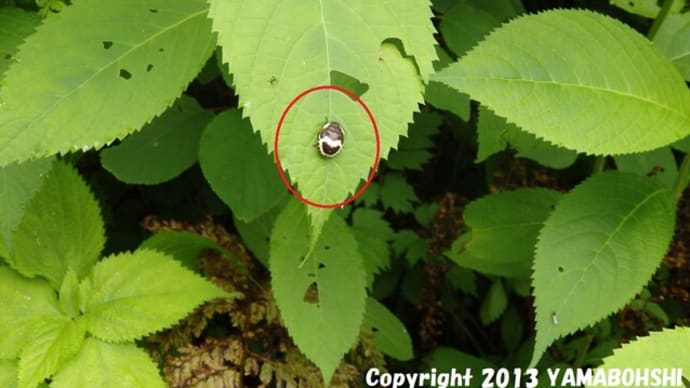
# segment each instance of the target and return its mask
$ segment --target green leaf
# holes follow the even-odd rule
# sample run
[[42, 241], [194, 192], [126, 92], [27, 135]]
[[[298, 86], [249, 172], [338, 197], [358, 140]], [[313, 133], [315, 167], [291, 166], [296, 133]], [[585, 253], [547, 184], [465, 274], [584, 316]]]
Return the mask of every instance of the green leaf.
[[380, 199], [383, 205], [397, 213], [408, 212], [412, 211], [412, 204], [418, 202], [418, 200], [412, 187], [408, 183], [403, 175], [391, 173], [385, 176], [385, 180], [380, 189]]
[[674, 186], [678, 171], [674, 155], [669, 147], [664, 147], [638, 154], [620, 155], [614, 157], [616, 164], [618, 170], [652, 178], [672, 189]]
[[215, 192], [231, 209], [236, 217], [247, 222], [253, 220], [273, 207], [287, 195], [287, 191], [280, 179], [272, 159], [266, 152], [258, 135], [254, 133], [248, 120], [243, 120], [239, 110], [230, 110], [217, 115], [204, 130], [199, 147], [199, 160], [204, 175]]
[[[458, 117], [466, 121], [470, 120], [470, 99], [467, 94], [461, 93], [454, 89], [442, 83], [431, 80], [426, 86], [424, 97], [425, 102], [432, 105], [437, 108], [453, 113]], [[448, 66], [453, 60], [447, 52], [443, 48], [436, 46], [435, 48], [439, 59], [433, 63], [436, 72]]]
[[[687, 377], [687, 368], [690, 363], [690, 354], [687, 350], [690, 342], [690, 330], [686, 327], [677, 327], [672, 330], [665, 330], [661, 332], [653, 332], [644, 337], [639, 337], [634, 341], [630, 342], [615, 350], [613, 355], [604, 359], [604, 363], [600, 368], [605, 370], [612, 369], [637, 368], [646, 369], [651, 367], [658, 368], [667, 368], [668, 374], [673, 369], [678, 368]], [[682, 387], [684, 385], [676, 385], [672, 383], [666, 386]]]
[[260, 262], [266, 267], [268, 267], [269, 257], [269, 242], [274, 223], [278, 215], [282, 210], [287, 202], [287, 196], [282, 202], [257, 218], [248, 223], [234, 217], [234, 223], [242, 240]]
[[62, 315], [59, 309], [56, 293], [44, 279], [27, 279], [6, 266], [0, 266], [0, 311], [0, 330], [3, 334], [0, 338], [0, 359], [6, 359], [18, 357], [24, 344], [34, 336], [33, 327], [42, 322], [50, 321]]
[[351, 231], [340, 217], [330, 217], [310, 252], [310, 228], [304, 204], [293, 198], [278, 217], [275, 223], [270, 245], [270, 265], [273, 293], [288, 331], [301, 351], [320, 368], [327, 385], [345, 353], [357, 339], [365, 309], [365, 298], [366, 277], [362, 265], [362, 259]]
[[498, 116], [484, 106], [480, 104], [479, 117], [477, 126], [479, 147], [476, 162], [481, 162], [491, 155], [503, 150], [508, 143], [519, 152], [515, 156], [531, 159], [545, 166], [558, 169], [565, 168], [571, 165], [577, 159], [577, 153], [571, 150], [555, 146], [541, 139], [530, 133], [521, 130], [513, 124]]
[[13, 62], [14, 56], [18, 50], [18, 47], [24, 40], [28, 36], [33, 32], [41, 20], [36, 13], [25, 11], [19, 8], [9, 7], [0, 7], [0, 36], [3, 36], [0, 40], [0, 90], [2, 87], [2, 82], [3, 74]]
[[103, 167], [117, 177], [121, 181], [132, 184], [145, 184], [149, 185], [158, 184], [172, 179], [194, 164], [197, 160], [197, 156], [201, 131], [213, 116], [210, 112], [203, 110], [196, 100], [184, 95], [161, 115], [145, 126], [139, 131], [128, 136], [124, 141], [117, 145], [103, 150], [100, 155]]
[[61, 312], [65, 315], [71, 318], [75, 318], [80, 315], [79, 302], [79, 280], [76, 273], [71, 269], [69, 269], [63, 279], [62, 285], [60, 286], [58, 299]]
[[420, 113], [415, 113], [413, 122], [409, 127], [409, 133], [408, 137], [401, 138], [397, 150], [391, 151], [387, 162], [387, 166], [393, 169], [401, 170], [405, 169], [416, 170], [421, 170], [423, 165], [430, 160], [433, 155], [429, 150], [434, 147], [434, 143], [431, 137], [437, 132], [442, 120], [441, 115], [435, 112], [428, 111], [424, 111]]
[[390, 268], [390, 254], [388, 242], [393, 238], [393, 230], [385, 219], [383, 219], [383, 213], [377, 210], [363, 208], [359, 208], [353, 213], [352, 220], [352, 231], [358, 245], [359, 251], [364, 260], [364, 268], [366, 273], [367, 285], [370, 287], [373, 283], [375, 276], [383, 270]]
[[594, 323], [620, 308], [628, 301], [648, 282], [667, 250], [673, 234], [675, 221], [675, 204], [670, 190], [647, 178], [621, 172], [605, 172], [593, 176], [562, 197], [541, 230], [537, 244], [532, 280], [536, 311], [536, 340], [532, 365], [536, 363], [549, 344], [558, 338]]
[[0, 359], [0, 386], [7, 388], [17, 388], [18, 380], [18, 362], [15, 360], [4, 360]]
[[690, 93], [674, 66], [642, 36], [621, 22], [593, 12], [581, 10], [555, 10], [516, 18], [493, 32], [482, 42], [459, 61], [431, 78], [468, 94], [522, 129], [559, 146], [593, 154], [617, 154], [648, 151], [673, 142], [690, 134]]
[[[649, 18], [655, 18], [658, 16], [661, 9], [657, 0], [610, 0], [610, 3], [628, 12]], [[671, 13], [677, 13], [681, 11], [685, 4], [685, 0], [673, 0], [670, 10]]]
[[166, 386], [159, 374], [158, 368], [145, 351], [132, 344], [109, 344], [93, 338], [87, 338], [84, 342], [81, 351], [72, 359], [64, 365], [52, 379], [51, 388], [100, 387], [161, 388]]
[[533, 189], [523, 189], [512, 192], [501, 192], [488, 195], [472, 202], [464, 208], [464, 222], [469, 228], [469, 235], [456, 239], [445, 255], [462, 267], [466, 267], [487, 274], [516, 278], [525, 278], [530, 276], [537, 237], [542, 226], [561, 196], [558, 192], [546, 189], [537, 188]]
[[459, 2], [444, 14], [440, 24], [439, 29], [448, 47], [457, 57], [461, 57], [467, 53], [483, 37], [493, 29], [501, 25], [501, 20], [496, 16], [484, 10], [477, 8], [467, 2]]
[[519, 314], [515, 306], [511, 305], [506, 311], [501, 322], [501, 338], [506, 349], [510, 354], [514, 354], [522, 342], [523, 336], [523, 319]]
[[686, 81], [690, 81], [690, 43], [687, 38], [690, 33], [690, 13], [684, 13], [679, 15], [668, 15], [662, 24], [654, 37], [654, 44], [658, 47], [665, 53], [667, 57], [676, 67]]
[[18, 381], [20, 387], [33, 387], [55, 373], [59, 365], [76, 354], [81, 346], [85, 333], [83, 320], [72, 320], [67, 317], [63, 316], [58, 319], [42, 322], [33, 328], [31, 338], [24, 348], [20, 356], [18, 371]]
[[105, 2], [91, 0], [75, 2], [56, 17], [49, 18], [28, 38], [16, 56], [19, 63], [6, 72], [5, 84], [0, 91], [0, 164], [75, 150], [97, 148], [136, 130], [170, 105], [199, 71], [216, 45], [206, 16], [208, 7], [204, 0], [128, 0]]
[[481, 322], [485, 325], [487, 325], [497, 320], [504, 312], [507, 306], [507, 296], [502, 283], [501, 279], [495, 279], [492, 283], [487, 294], [483, 299], [479, 314]]
[[[253, 128], [259, 132], [264, 143], [274, 144], [276, 125], [284, 109], [301, 92], [314, 86], [332, 84], [344, 75], [368, 86], [368, 90], [361, 96], [379, 124], [382, 158], [396, 145], [422, 100], [423, 81], [428, 79], [435, 58], [432, 16], [428, 1], [408, 0], [385, 2], [362, 0], [327, 2], [292, 0], [277, 2], [270, 0], [256, 0], [250, 8], [241, 0], [225, 1], [211, 0], [210, 14], [224, 57], [233, 76], [243, 113], [250, 117]], [[335, 90], [313, 92], [302, 99], [290, 112], [282, 126], [279, 147], [281, 163], [303, 196], [315, 202], [329, 204], [345, 200], [369, 174], [375, 159], [375, 142], [372, 126], [366, 113], [354, 100]], [[346, 132], [344, 149], [335, 159], [321, 157], [314, 146], [317, 134], [326, 120], [338, 121]], [[313, 226], [317, 236], [323, 218]], [[312, 217], [320, 211], [309, 208]]]
[[16, 230], [14, 255], [7, 262], [24, 275], [30, 277], [38, 275], [45, 277], [56, 290], [60, 287], [63, 277], [69, 268], [75, 271], [79, 278], [84, 276], [98, 259], [104, 244], [104, 228], [97, 202], [86, 184], [73, 168], [61, 162], [56, 162], [39, 190], [28, 205], [23, 217]]
[[146, 240], [140, 245], [139, 249], [146, 249], [157, 250], [170, 256], [181, 263], [185, 267], [191, 270], [197, 270], [198, 257], [204, 249], [212, 249], [221, 253], [227, 258], [238, 264], [241, 264], [234, 254], [219, 244], [201, 235], [189, 232], [175, 231], [160, 231]]
[[2, 194], [0, 197], [0, 232], [0, 256], [6, 257], [10, 257], [13, 250], [13, 242], [14, 232], [24, 213], [25, 206], [39, 189], [45, 177], [53, 165], [51, 159], [40, 159], [33, 161], [27, 161], [20, 164], [11, 164], [0, 168], [0, 191]]
[[382, 352], [387, 355], [398, 360], [404, 361], [409, 360], [414, 356], [411, 339], [407, 330], [397, 317], [382, 304], [375, 299], [370, 297], [366, 301], [365, 323], [371, 326], [374, 333], [374, 339], [377, 345]]
[[[482, 376], [482, 370], [486, 368], [496, 368], [496, 365], [484, 359], [476, 357], [455, 349], [446, 347], [437, 347], [431, 355], [429, 363], [429, 368], [436, 368], [438, 372], [449, 372], [454, 369], [458, 369], [458, 366], [462, 366], [462, 372], [466, 368], [470, 368], [474, 377], [470, 381], [467, 387], [472, 388], [477, 388], [482, 386], [483, 379], [475, 376]], [[437, 385], [437, 387], [442, 387], [442, 385]]]
[[95, 337], [109, 341], [130, 341], [172, 325], [205, 301], [215, 298], [237, 296], [229, 294], [197, 275], [181, 266], [178, 262], [159, 252], [142, 249], [132, 253], [125, 253], [110, 257], [98, 263], [89, 276], [81, 282], [82, 309], [87, 323], [87, 330]]

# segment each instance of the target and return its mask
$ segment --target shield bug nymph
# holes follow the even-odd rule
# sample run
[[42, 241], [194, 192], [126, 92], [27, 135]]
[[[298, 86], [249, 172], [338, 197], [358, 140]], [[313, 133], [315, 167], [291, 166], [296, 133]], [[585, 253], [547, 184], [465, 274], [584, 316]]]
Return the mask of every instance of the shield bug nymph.
[[342, 149], [344, 145], [344, 131], [340, 124], [332, 121], [329, 121], [324, 124], [317, 137], [317, 148], [322, 156], [331, 158], [336, 156]]

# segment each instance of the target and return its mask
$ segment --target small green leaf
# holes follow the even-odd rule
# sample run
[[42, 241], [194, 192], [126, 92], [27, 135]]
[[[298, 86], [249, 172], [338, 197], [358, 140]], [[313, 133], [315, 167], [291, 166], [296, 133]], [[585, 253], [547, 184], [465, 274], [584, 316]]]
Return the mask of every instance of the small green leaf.
[[210, 112], [203, 110], [196, 100], [184, 95], [169, 108], [150, 123], [145, 125], [141, 130], [130, 135], [118, 145], [103, 150], [100, 155], [103, 167], [117, 177], [121, 181], [132, 184], [145, 184], [149, 185], [158, 184], [172, 179], [190, 167], [196, 162], [201, 131], [213, 116]]
[[687, 38], [690, 33], [690, 12], [677, 15], [668, 15], [654, 37], [654, 42], [666, 55], [669, 60], [674, 64], [686, 81], [690, 81], [690, 42]]
[[62, 313], [70, 318], [74, 318], [78, 317], [80, 313], [79, 302], [79, 280], [77, 274], [70, 268], [65, 275], [61, 287], [60, 285], [58, 301]]
[[[469, 382], [468, 388], [478, 388], [482, 386], [482, 379], [475, 376], [482, 376], [482, 370], [486, 368], [496, 368], [496, 365], [484, 359], [476, 357], [455, 349], [446, 347], [437, 347], [431, 355], [429, 363], [429, 368], [435, 368], [439, 372], [450, 372], [454, 369], [458, 369], [458, 365], [462, 366], [462, 371], [465, 368], [470, 368], [474, 377]], [[442, 385], [438, 385], [435, 387], [442, 387]]]
[[377, 345], [382, 352], [387, 355], [398, 360], [405, 361], [410, 359], [414, 356], [411, 339], [407, 330], [397, 317], [384, 306], [374, 298], [367, 298], [366, 304], [365, 321], [371, 327], [374, 332], [374, 339]]
[[397, 213], [408, 212], [412, 211], [412, 204], [418, 202], [418, 200], [412, 187], [408, 183], [403, 175], [391, 173], [385, 176], [385, 179], [380, 189], [380, 198], [383, 205]]
[[12, 257], [13, 248], [13, 242], [14, 232], [24, 213], [25, 207], [39, 189], [45, 177], [52, 167], [52, 159], [40, 159], [33, 161], [28, 161], [18, 164], [14, 163], [0, 168], [0, 190], [3, 194], [0, 198], [0, 233], [0, 256], [7, 257]]
[[562, 197], [542, 228], [537, 245], [532, 279], [536, 311], [536, 338], [532, 366], [536, 363], [549, 345], [558, 338], [594, 323], [620, 308], [628, 301], [648, 282], [667, 250], [673, 234], [675, 221], [675, 204], [670, 190], [650, 179], [631, 174], [614, 172], [596, 174]]
[[253, 220], [273, 207], [287, 196], [287, 190], [280, 180], [273, 161], [262, 145], [259, 135], [253, 132], [249, 120], [243, 119], [239, 110], [230, 110], [217, 115], [204, 130], [199, 147], [199, 160], [204, 175], [215, 192], [231, 209], [234, 216], [246, 222]]
[[515, 306], [511, 305], [506, 311], [501, 322], [501, 334], [502, 340], [506, 348], [509, 353], [514, 353], [522, 342], [523, 336], [523, 319], [519, 314]]
[[170, 256], [181, 263], [185, 267], [191, 270], [197, 270], [198, 257], [203, 250], [208, 249], [212, 249], [221, 253], [227, 258], [238, 264], [241, 264], [234, 254], [219, 244], [201, 235], [189, 232], [175, 231], [160, 231], [149, 238], [142, 243], [139, 248], [157, 250]]
[[82, 281], [80, 287], [88, 291], [82, 291], [84, 316], [87, 323], [87, 330], [95, 337], [109, 341], [130, 341], [172, 325], [205, 301], [219, 297], [232, 297], [238, 295], [231, 295], [204, 279], [181, 266], [178, 262], [159, 252], [143, 249], [132, 253], [125, 253], [109, 257], [96, 264], [87, 278]]
[[506, 292], [500, 279], [496, 279], [492, 283], [487, 294], [483, 299], [479, 314], [481, 322], [485, 325], [487, 325], [497, 320], [505, 310], [507, 306], [507, 297]]
[[36, 13], [25, 11], [19, 8], [9, 7], [0, 7], [0, 36], [3, 36], [0, 40], [0, 88], [2, 88], [2, 82], [3, 74], [14, 60], [14, 56], [23, 40], [32, 33], [41, 20]]
[[38, 325], [33, 327], [31, 338], [24, 347], [20, 356], [18, 368], [18, 381], [20, 387], [34, 387], [45, 379], [55, 373], [59, 365], [76, 354], [81, 346], [85, 333], [84, 322], [80, 320], [72, 320], [64, 316], [43, 321]]
[[24, 345], [34, 334], [32, 328], [36, 325], [62, 316], [55, 292], [44, 279], [28, 279], [6, 266], [0, 266], [0, 320], [0, 332], [4, 334], [0, 335], [0, 359], [6, 359], [18, 357]]
[[0, 386], [4, 388], [18, 388], [18, 362], [15, 360], [6, 360], [0, 359]]
[[98, 387], [158, 388], [164, 388], [166, 385], [160, 376], [156, 365], [144, 350], [138, 348], [133, 344], [112, 344], [103, 342], [93, 338], [87, 338], [84, 342], [81, 350], [75, 357], [68, 361], [52, 379], [51, 388]]
[[674, 155], [669, 147], [662, 147], [657, 149], [638, 154], [620, 155], [614, 157], [617, 169], [622, 172], [628, 172], [652, 178], [672, 189], [674, 186], [678, 171]]
[[501, 192], [488, 195], [472, 202], [465, 207], [464, 220], [469, 229], [469, 236], [457, 238], [445, 255], [462, 267], [470, 268], [483, 273], [514, 278], [527, 278], [530, 274], [538, 234], [548, 216], [561, 196], [558, 192], [545, 189], [522, 189], [512, 192]]
[[287, 202], [288, 198], [286, 199], [257, 218], [248, 223], [234, 217], [234, 223], [243, 241], [259, 261], [266, 267], [268, 267], [269, 257], [269, 246], [270, 236], [276, 219], [278, 215], [282, 210]]
[[73, 269], [80, 279], [84, 276], [98, 259], [104, 244], [104, 228], [97, 202], [86, 184], [73, 168], [61, 162], [56, 162], [39, 190], [27, 206], [23, 217], [16, 230], [14, 255], [7, 262], [24, 275], [30, 277], [38, 275], [45, 277], [56, 290], [60, 287], [63, 277], [69, 268]]
[[375, 277], [379, 272], [390, 267], [390, 254], [388, 242], [393, 238], [393, 231], [389, 225], [383, 217], [383, 213], [379, 211], [370, 209], [360, 208], [353, 213], [352, 220], [352, 231], [357, 242], [360, 253], [364, 260], [364, 267], [366, 274], [368, 287], [372, 285]]
[[[599, 368], [604, 370], [613, 369], [638, 368], [645, 369], [652, 367], [657, 368], [667, 368], [667, 374], [675, 370], [688, 378], [687, 369], [690, 364], [690, 354], [687, 350], [690, 342], [690, 330], [686, 327], [677, 327], [672, 330], [667, 329], [661, 332], [652, 332], [648, 336], [640, 337], [618, 349], [614, 350], [614, 354], [604, 359], [604, 364]], [[672, 382], [668, 386], [683, 387], [683, 383], [679, 386]], [[680, 376], [677, 381], [681, 381]]]
[[273, 291], [285, 325], [300, 350], [320, 368], [324, 379], [328, 383], [346, 351], [352, 346], [358, 336], [365, 309], [366, 288], [366, 277], [355, 239], [351, 231], [340, 217], [334, 216], [328, 220], [310, 252], [310, 228], [304, 204], [293, 198], [278, 217], [275, 223], [270, 245], [270, 265]]
[[386, 163], [389, 168], [400, 170], [406, 169], [415, 170], [421, 170], [423, 165], [431, 159], [432, 154], [429, 150], [435, 146], [431, 138], [437, 131], [442, 120], [441, 115], [435, 112], [428, 111], [424, 111], [420, 113], [415, 113], [413, 123], [409, 125], [408, 133], [408, 137], [401, 138], [397, 149], [391, 152]]
[[[641, 152], [664, 146], [690, 134], [690, 94], [683, 80], [671, 63], [642, 36], [623, 23], [597, 13], [581, 10], [553, 10], [514, 19], [496, 30], [460, 60], [431, 77], [469, 95], [522, 129], [559, 146], [596, 155]], [[565, 50], [563, 42], [569, 42]]]
[[19, 63], [7, 70], [4, 84], [0, 91], [0, 165], [72, 150], [97, 148], [134, 131], [172, 104], [202, 67], [216, 45], [207, 16], [208, 4], [203, 0], [174, 1], [162, 0], [121, 0], [112, 2], [79, 1], [64, 9], [58, 17], [47, 18], [25, 42], [16, 56]]

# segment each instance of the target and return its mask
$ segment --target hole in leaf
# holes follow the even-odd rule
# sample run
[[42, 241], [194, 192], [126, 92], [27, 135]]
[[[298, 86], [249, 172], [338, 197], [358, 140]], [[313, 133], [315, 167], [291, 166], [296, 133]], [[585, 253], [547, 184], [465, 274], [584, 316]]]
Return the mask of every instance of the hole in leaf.
[[3, 57], [8, 60], [12, 58], [12, 55], [9, 53], [8, 53]]
[[156, 9], [149, 9], [149, 12], [154, 13], [158, 13], [158, 10]]
[[103, 41], [102, 44], [103, 44], [103, 48], [107, 50], [108, 49], [109, 49], [113, 46], [113, 42], [111, 41]]
[[119, 76], [124, 79], [127, 80], [131, 79], [132, 75], [130, 72], [125, 69], [121, 69], [119, 73]]
[[324, 245], [324, 250], [330, 250], [330, 246], [328, 245]]
[[366, 92], [369, 88], [368, 84], [362, 83], [358, 80], [344, 73], [336, 71], [330, 71], [331, 80], [331, 84], [351, 91], [358, 96], [360, 96]]
[[372, 327], [372, 332], [376, 333], [377, 332], [380, 330], [376, 327]]
[[148, 64], [146, 68], [146, 71], [149, 72], [153, 69], [154, 66], [152, 64]]
[[310, 286], [306, 289], [303, 300], [308, 303], [313, 304], [317, 304], [318, 306], [319, 301], [318, 288], [316, 282], [314, 282], [310, 284]]
[[278, 80], [275, 76], [271, 76], [268, 81], [268, 83], [272, 86], [274, 86], [278, 84]]
[[159, 52], [163, 52], [166, 50], [163, 48], [159, 48], [158, 52], [159, 50]]
[[319, 262], [318, 269], [322, 269], [326, 267], [325, 264], [321, 263], [320, 264]]
[[559, 266], [558, 269], [559, 272], [564, 272], [564, 268], [561, 266]]

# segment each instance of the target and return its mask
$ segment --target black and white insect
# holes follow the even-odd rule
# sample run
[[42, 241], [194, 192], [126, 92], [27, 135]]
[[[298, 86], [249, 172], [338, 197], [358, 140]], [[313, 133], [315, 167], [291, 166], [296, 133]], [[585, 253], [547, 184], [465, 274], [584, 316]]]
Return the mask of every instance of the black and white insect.
[[340, 124], [332, 121], [329, 121], [324, 124], [317, 137], [317, 143], [316, 145], [319, 152], [322, 156], [332, 158], [339, 154], [344, 145], [344, 131]]

